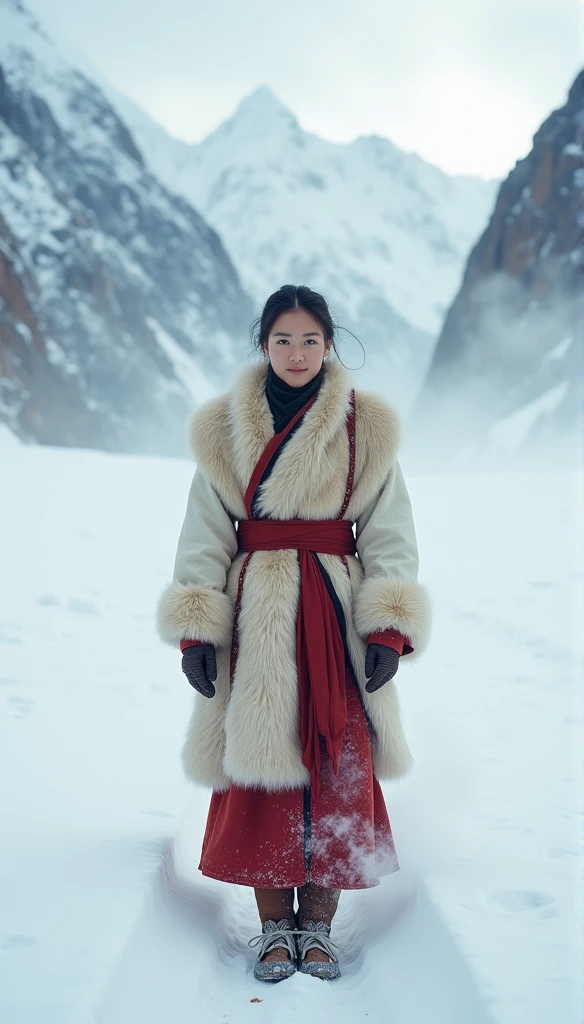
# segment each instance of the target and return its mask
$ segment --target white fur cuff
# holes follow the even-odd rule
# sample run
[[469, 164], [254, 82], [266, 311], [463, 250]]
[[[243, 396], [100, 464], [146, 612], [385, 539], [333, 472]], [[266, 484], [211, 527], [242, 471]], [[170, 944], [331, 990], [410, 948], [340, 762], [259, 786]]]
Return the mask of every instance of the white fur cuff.
[[225, 646], [231, 643], [234, 614], [234, 607], [231, 597], [227, 594], [211, 588], [192, 584], [183, 584], [175, 580], [164, 589], [159, 600], [156, 613], [156, 623], [158, 634], [164, 642], [174, 646], [182, 639], [204, 640], [218, 647]]
[[427, 591], [423, 585], [415, 581], [397, 578], [364, 577], [356, 597], [354, 609], [354, 622], [356, 630], [364, 640], [373, 632], [395, 629], [410, 640], [414, 652], [403, 657], [413, 660], [424, 651], [428, 644], [431, 625], [431, 608]]

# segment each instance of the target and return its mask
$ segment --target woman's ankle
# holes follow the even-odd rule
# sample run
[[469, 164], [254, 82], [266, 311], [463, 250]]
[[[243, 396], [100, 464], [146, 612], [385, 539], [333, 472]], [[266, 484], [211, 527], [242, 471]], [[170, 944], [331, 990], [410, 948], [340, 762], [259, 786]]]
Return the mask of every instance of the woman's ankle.
[[268, 920], [273, 920], [277, 922], [281, 920], [286, 920], [290, 922], [291, 927], [294, 927], [294, 889], [270, 890], [254, 889], [259, 916], [262, 925]]
[[304, 927], [306, 923], [322, 921], [330, 928], [338, 907], [341, 889], [330, 889], [318, 886], [313, 883], [309, 883], [297, 889], [298, 907], [296, 918]]
[[293, 929], [297, 928], [295, 916], [293, 915], [289, 917], [285, 915], [280, 917], [274, 917], [273, 915], [265, 914], [264, 915], [260, 915], [260, 919], [262, 926], [269, 920], [275, 921], [276, 925], [282, 920], [286, 921], [290, 928]]

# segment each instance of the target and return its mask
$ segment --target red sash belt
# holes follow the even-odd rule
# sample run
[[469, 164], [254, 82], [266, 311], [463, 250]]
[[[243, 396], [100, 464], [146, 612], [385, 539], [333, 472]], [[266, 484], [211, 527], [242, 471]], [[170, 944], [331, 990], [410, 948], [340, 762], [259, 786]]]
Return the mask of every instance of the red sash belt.
[[311, 783], [316, 797], [320, 790], [321, 736], [331, 761], [334, 774], [338, 774], [346, 723], [345, 672], [345, 656], [342, 638], [334, 606], [320, 571], [315, 553], [342, 555], [357, 553], [351, 522], [344, 520], [264, 520], [242, 519], [238, 521], [238, 545], [240, 551], [297, 549], [300, 568], [300, 594], [297, 612], [296, 647], [297, 659], [302, 760], [311, 775]]
[[351, 523], [346, 520], [308, 520], [298, 519], [284, 520], [270, 519], [258, 520], [240, 519], [238, 523], [238, 542], [240, 551], [270, 550], [287, 548], [339, 555], [356, 553], [356, 545]]

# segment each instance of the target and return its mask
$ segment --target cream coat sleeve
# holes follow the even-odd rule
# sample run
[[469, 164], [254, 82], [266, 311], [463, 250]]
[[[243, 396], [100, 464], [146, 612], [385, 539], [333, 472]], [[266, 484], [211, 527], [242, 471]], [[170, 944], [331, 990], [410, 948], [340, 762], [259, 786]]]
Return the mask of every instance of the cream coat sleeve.
[[164, 642], [176, 645], [183, 639], [204, 640], [216, 646], [228, 645], [231, 641], [234, 608], [232, 600], [225, 591], [228, 571], [238, 549], [235, 525], [204, 472], [197, 467], [190, 489], [185, 517], [179, 539], [174, 568], [173, 580], [162, 593], [157, 606], [157, 632]]
[[364, 641], [371, 632], [395, 629], [408, 638], [414, 651], [401, 657], [413, 660], [426, 648], [429, 637], [431, 617], [430, 603], [425, 587], [418, 582], [418, 552], [411, 503], [399, 462], [396, 460], [381, 491], [356, 520], [356, 543], [358, 556], [363, 566], [364, 576], [356, 596], [354, 608], [354, 621], [356, 629]]

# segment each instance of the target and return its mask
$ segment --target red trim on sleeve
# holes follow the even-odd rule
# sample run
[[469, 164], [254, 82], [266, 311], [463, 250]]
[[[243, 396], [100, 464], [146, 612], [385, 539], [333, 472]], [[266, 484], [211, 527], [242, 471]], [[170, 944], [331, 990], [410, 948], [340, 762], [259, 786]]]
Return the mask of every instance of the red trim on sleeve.
[[208, 643], [208, 641], [187, 639], [180, 640], [180, 648], [181, 652], [187, 648], [192, 646], [201, 645]]
[[397, 651], [398, 655], [412, 653], [414, 649], [403, 635], [396, 630], [390, 629], [369, 634], [367, 640], [367, 644], [376, 643], [389, 647]]

